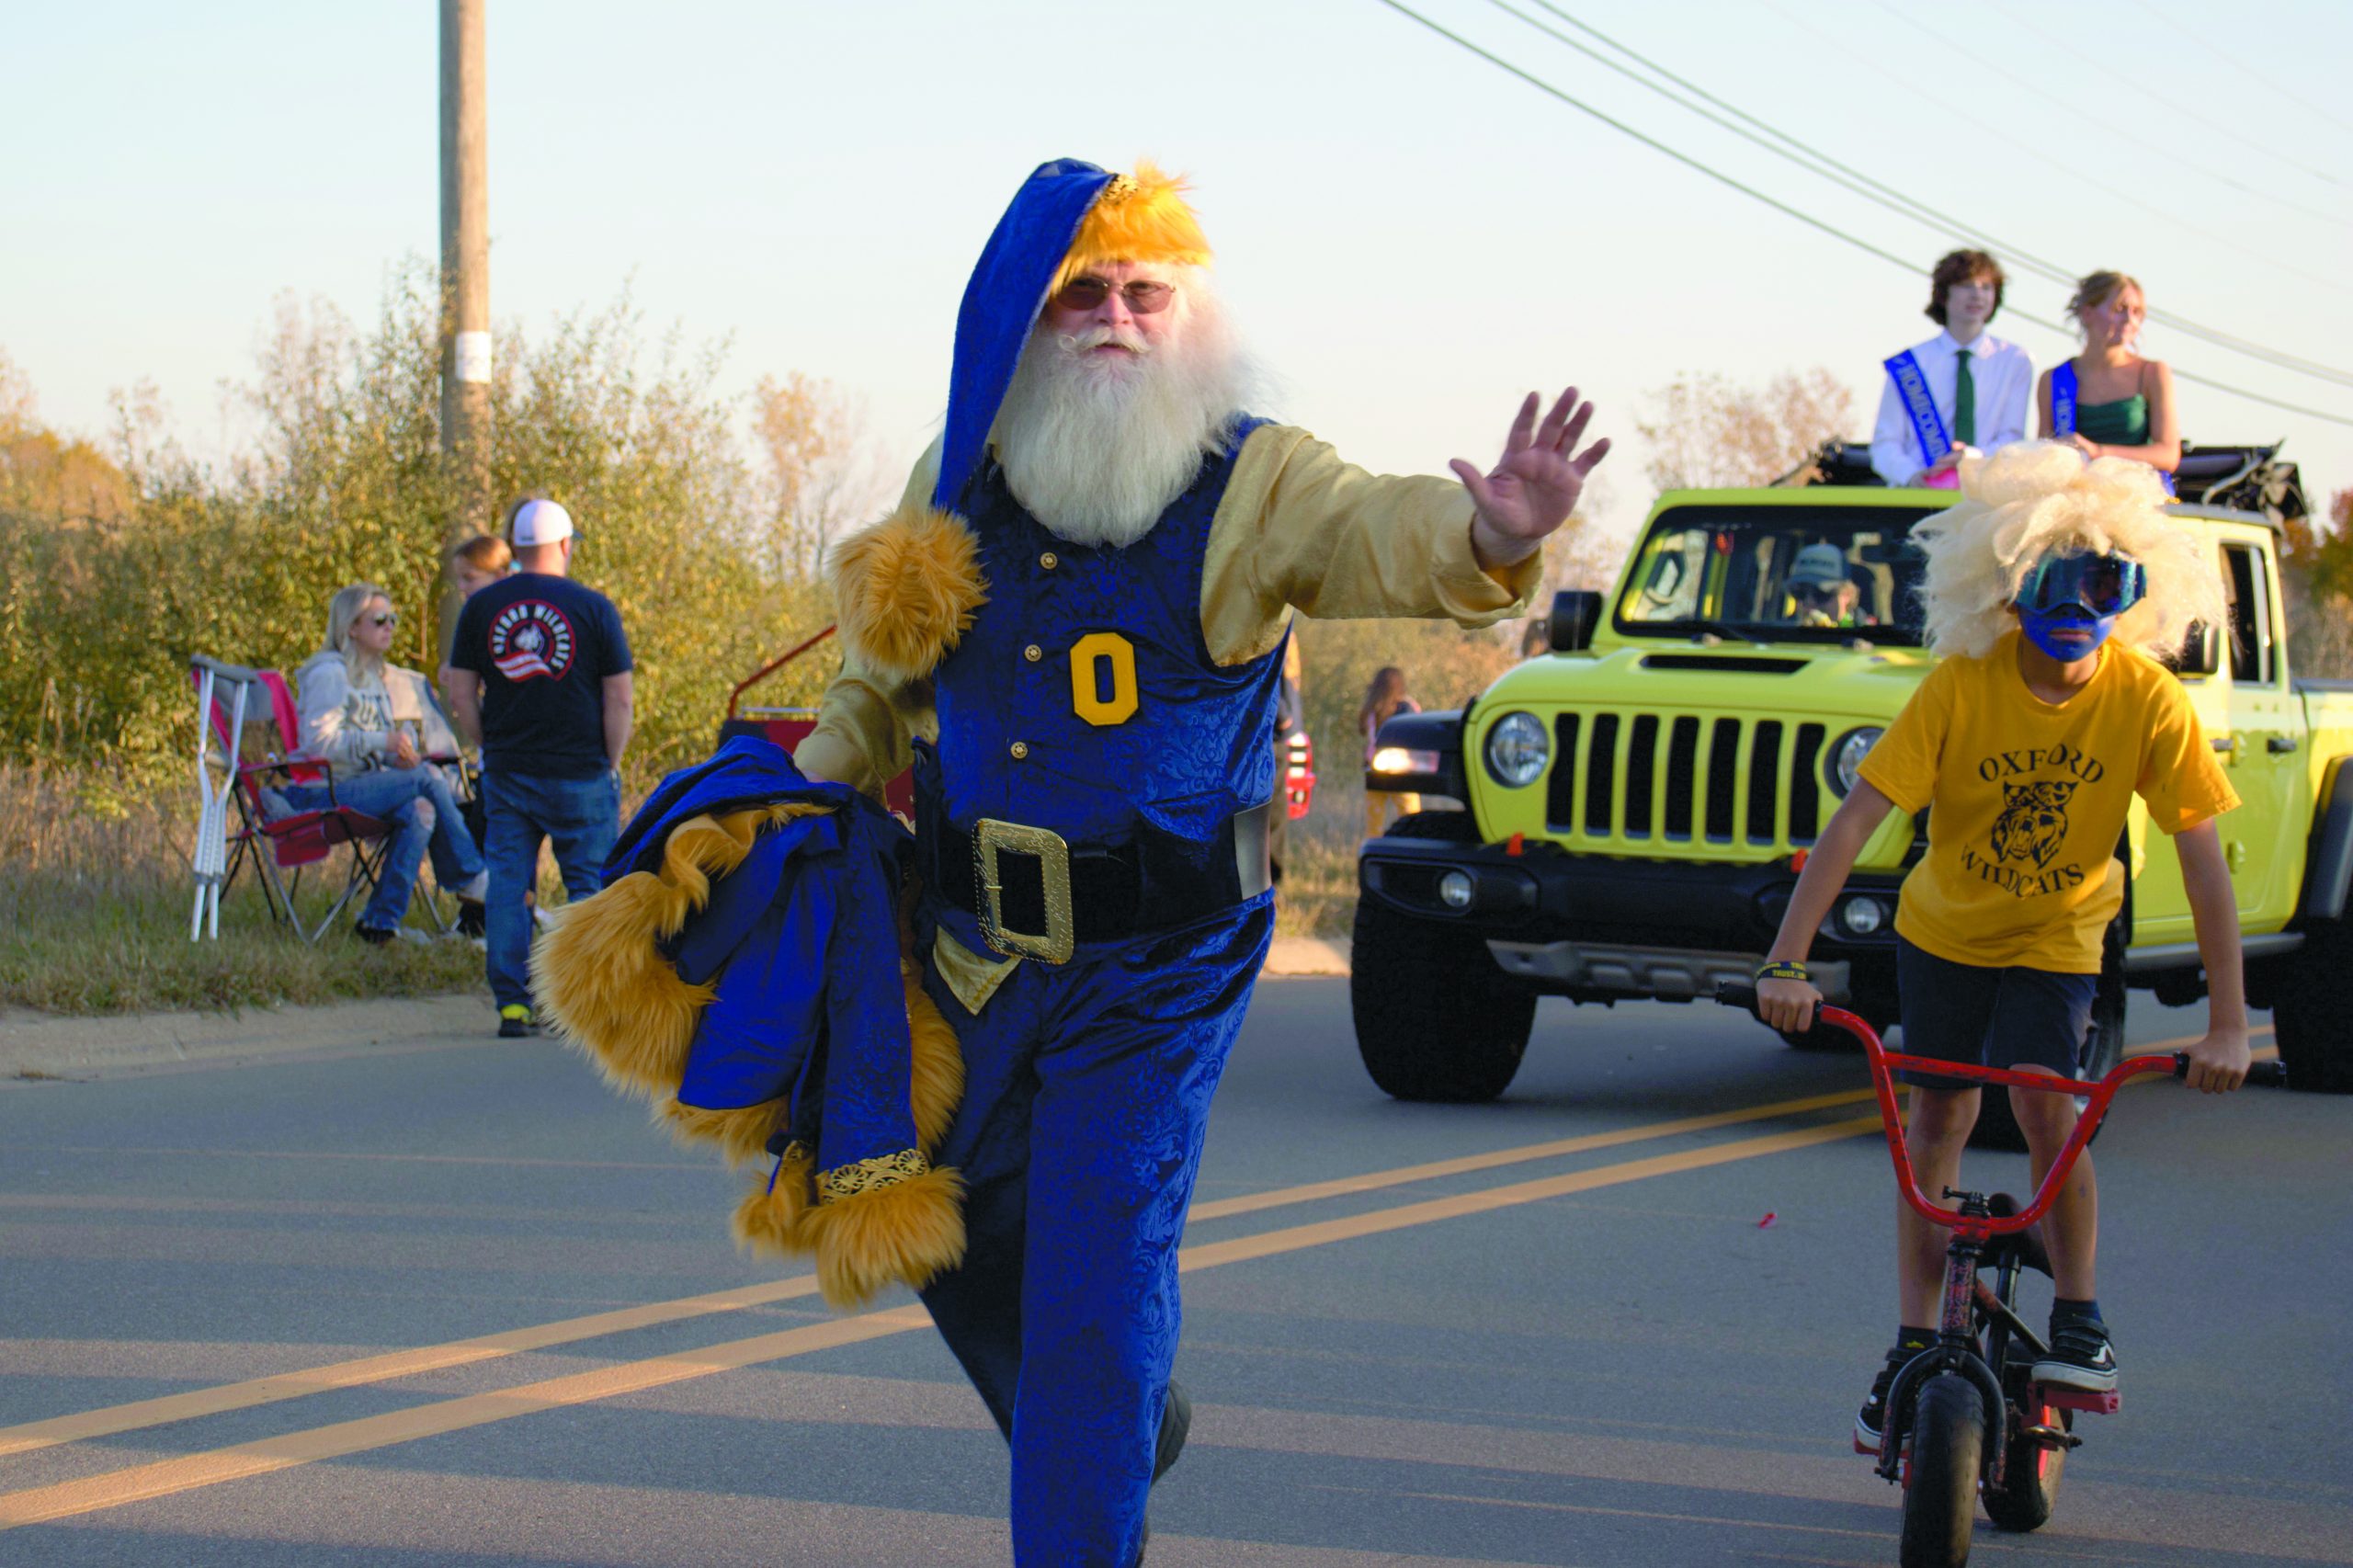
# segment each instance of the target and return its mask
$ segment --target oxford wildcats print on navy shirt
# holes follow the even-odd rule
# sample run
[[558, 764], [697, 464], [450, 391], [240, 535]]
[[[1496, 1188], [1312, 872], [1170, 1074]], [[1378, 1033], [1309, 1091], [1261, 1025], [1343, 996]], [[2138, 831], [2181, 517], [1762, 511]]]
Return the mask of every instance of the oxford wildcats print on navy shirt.
[[602, 680], [632, 670], [631, 655], [618, 610], [604, 596], [564, 578], [542, 574], [517, 574], [479, 590], [462, 608], [454, 640], [450, 664], [478, 675], [483, 683], [481, 722], [487, 765], [504, 773], [560, 778], [596, 778], [610, 769], [603, 731]]

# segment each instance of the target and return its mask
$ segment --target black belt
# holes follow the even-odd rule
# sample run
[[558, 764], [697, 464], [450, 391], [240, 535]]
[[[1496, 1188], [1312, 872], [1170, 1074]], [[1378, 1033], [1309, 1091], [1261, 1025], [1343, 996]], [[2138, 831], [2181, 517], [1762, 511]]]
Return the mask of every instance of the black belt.
[[961, 829], [937, 811], [920, 812], [918, 834], [934, 887], [952, 904], [978, 916], [992, 946], [1003, 954], [1064, 962], [1077, 941], [1108, 940], [1181, 926], [1232, 907], [1271, 887], [1267, 834], [1274, 801], [1233, 813], [1209, 842], [1193, 841], [1144, 824], [1133, 839], [1116, 845], [1070, 845], [1051, 831], [986, 818]]

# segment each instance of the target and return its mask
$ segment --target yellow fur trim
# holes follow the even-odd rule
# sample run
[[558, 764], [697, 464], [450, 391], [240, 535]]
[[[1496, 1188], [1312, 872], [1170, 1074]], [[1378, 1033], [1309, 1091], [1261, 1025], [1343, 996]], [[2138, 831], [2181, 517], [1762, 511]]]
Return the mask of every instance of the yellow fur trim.
[[958, 642], [986, 599], [986, 584], [979, 574], [977, 540], [960, 518], [918, 503], [908, 503], [881, 522], [848, 538], [836, 551], [833, 565], [837, 621], [846, 651], [867, 669], [903, 684], [924, 678]]
[[658, 949], [708, 898], [710, 881], [740, 866], [762, 826], [831, 809], [808, 802], [783, 803], [691, 820], [669, 835], [659, 871], [631, 873], [595, 895], [562, 907], [531, 955], [533, 992], [559, 1036], [591, 1058], [608, 1083], [626, 1093], [662, 1103], [675, 1095], [701, 1009], [716, 994], [713, 986], [687, 984]]
[[1212, 254], [1192, 210], [1183, 197], [1188, 184], [1180, 176], [1169, 176], [1149, 161], [1139, 161], [1134, 176], [1117, 176], [1101, 192], [1080, 224], [1071, 248], [1049, 291], [1055, 291], [1084, 269], [1121, 261], [1176, 266], [1207, 266]]
[[912, 1044], [911, 1108], [921, 1147], [926, 1154], [936, 1153], [961, 1100], [965, 1077], [959, 1042], [952, 1027], [922, 987], [920, 965], [903, 961], [903, 983], [906, 999]]
[[860, 1192], [809, 1210], [798, 1223], [798, 1234], [813, 1252], [821, 1292], [830, 1306], [843, 1312], [865, 1305], [879, 1291], [895, 1283], [919, 1290], [938, 1274], [960, 1265], [967, 1244], [961, 1207], [963, 1185], [959, 1172], [938, 1167], [920, 1176]]
[[657, 1105], [655, 1116], [681, 1144], [715, 1144], [729, 1165], [739, 1166], [767, 1159], [767, 1145], [790, 1103], [782, 1099], [738, 1109], [718, 1110], [684, 1106], [674, 1097]]
[[795, 1142], [787, 1148], [772, 1184], [764, 1179], [752, 1187], [735, 1210], [732, 1228], [739, 1244], [755, 1253], [786, 1256], [809, 1252], [813, 1244], [806, 1233], [806, 1221], [811, 1211], [812, 1160], [804, 1146]]

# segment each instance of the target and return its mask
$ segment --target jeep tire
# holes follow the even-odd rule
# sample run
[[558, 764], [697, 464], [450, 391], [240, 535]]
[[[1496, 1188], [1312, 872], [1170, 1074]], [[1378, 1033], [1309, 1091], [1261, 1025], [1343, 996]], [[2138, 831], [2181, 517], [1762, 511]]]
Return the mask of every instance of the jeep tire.
[[2344, 917], [2312, 923], [2302, 946], [2279, 963], [2273, 991], [2273, 1019], [2279, 1051], [2290, 1089], [2334, 1094], [2353, 1093], [2353, 1011], [2348, 1010], [2345, 990], [2347, 974], [2353, 971], [2353, 922]]
[[[1407, 916], [1360, 894], [1356, 913], [1350, 962], [1350, 994], [1356, 1038], [1363, 1062], [1377, 1086], [1402, 1100], [1464, 1103], [1492, 1101], [1506, 1091], [1518, 1070], [1532, 1027], [1537, 994], [1502, 972], [1481, 936], [1446, 923]], [[1403, 816], [1383, 835], [1467, 844], [1481, 842], [1470, 812], [1424, 812]]]

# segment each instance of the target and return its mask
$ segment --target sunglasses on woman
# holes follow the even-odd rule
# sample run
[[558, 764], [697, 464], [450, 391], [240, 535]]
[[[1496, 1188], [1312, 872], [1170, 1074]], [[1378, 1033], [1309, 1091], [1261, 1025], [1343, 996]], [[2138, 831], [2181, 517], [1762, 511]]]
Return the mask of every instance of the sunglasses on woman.
[[[1131, 314], [1148, 315], [1165, 310], [1173, 301], [1175, 289], [1167, 283], [1139, 278], [1118, 286], [1116, 290]], [[1054, 302], [1063, 309], [1078, 312], [1090, 312], [1101, 307], [1115, 288], [1105, 278], [1083, 276], [1069, 282], [1054, 295]]]
[[381, 629], [397, 626], [399, 619], [398, 612], [387, 612], [365, 618], [371, 626]]

